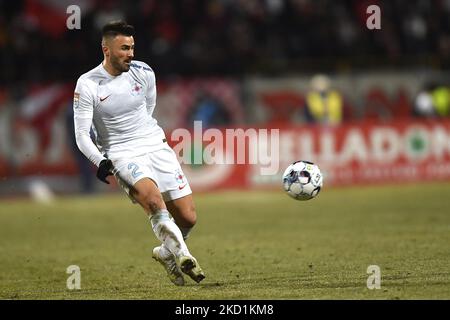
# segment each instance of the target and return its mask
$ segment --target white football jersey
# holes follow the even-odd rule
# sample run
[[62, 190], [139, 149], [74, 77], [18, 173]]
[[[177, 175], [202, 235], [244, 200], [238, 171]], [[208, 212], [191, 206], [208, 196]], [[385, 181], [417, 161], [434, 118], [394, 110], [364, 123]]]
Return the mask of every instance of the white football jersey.
[[[163, 145], [164, 133], [152, 116], [156, 103], [156, 83], [154, 71], [145, 63], [138, 61], [131, 61], [129, 72], [124, 72], [117, 76], [110, 75], [104, 68], [102, 64], [84, 74], [78, 79], [74, 95], [74, 115], [75, 133], [77, 144], [86, 157], [98, 166], [101, 160], [105, 158], [114, 159], [137, 156], [160, 149]], [[90, 136], [91, 127], [95, 135], [95, 145]]]

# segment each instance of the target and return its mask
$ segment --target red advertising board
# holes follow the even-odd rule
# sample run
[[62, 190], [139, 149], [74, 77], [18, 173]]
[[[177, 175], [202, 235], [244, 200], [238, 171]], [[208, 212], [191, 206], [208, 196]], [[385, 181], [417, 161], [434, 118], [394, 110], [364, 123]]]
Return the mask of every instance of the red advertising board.
[[[200, 162], [192, 165], [185, 161], [184, 168], [194, 190], [203, 191], [231, 188], [280, 188], [282, 171], [292, 162], [303, 159], [317, 163], [323, 171], [325, 186], [343, 185], [446, 180], [450, 180], [450, 119], [415, 119], [405, 117], [401, 120], [381, 121], [360, 121], [331, 127], [296, 124], [280, 125], [286, 121], [252, 127], [232, 128], [232, 124], [218, 130], [213, 122], [199, 130], [174, 129], [166, 132], [167, 137], [173, 147], [179, 152], [181, 142], [176, 133], [182, 130], [192, 135], [193, 139], [183, 141], [186, 150], [194, 149], [200, 153]], [[11, 184], [13, 179], [31, 176], [42, 176], [73, 177], [78, 174], [76, 156], [79, 152], [73, 142], [73, 131], [67, 126], [73, 122], [70, 114], [73, 88], [69, 85], [53, 85], [31, 88], [25, 98], [16, 105], [0, 104], [0, 184]], [[221, 95], [202, 83], [196, 84], [208, 93], [205, 97], [216, 97], [234, 115], [239, 108], [236, 89], [232, 83], [219, 82], [214, 85], [221, 88]], [[240, 123], [242, 115], [235, 119], [229, 119], [231, 123]], [[220, 161], [207, 161], [208, 156]], [[184, 83], [181, 87], [191, 88]], [[185, 111], [182, 118], [191, 111]], [[220, 159], [218, 152], [225, 158]]]
[[450, 178], [450, 121], [392, 121], [388, 123], [366, 122], [355, 124], [348, 124], [333, 128], [313, 127], [292, 127], [283, 129], [280, 135], [280, 158], [282, 167], [288, 166], [290, 160], [306, 159], [318, 163], [326, 177], [326, 183], [330, 185], [343, 185], [365, 183], [381, 183], [415, 181], [445, 180]]
[[[223, 136], [222, 149], [223, 154], [232, 154], [231, 161], [221, 161], [209, 165], [204, 163], [206, 155], [205, 150], [211, 147], [212, 139], [205, 139], [205, 130], [198, 139], [202, 140], [203, 154], [203, 164], [189, 165], [183, 166], [195, 190], [211, 190], [231, 187], [248, 188], [280, 187], [282, 171], [292, 162], [303, 159], [317, 163], [323, 171], [326, 185], [380, 184], [398, 182], [450, 180], [450, 120], [423, 120], [409, 121], [403, 120], [386, 123], [374, 122], [364, 122], [333, 127], [313, 126], [288, 126], [268, 129], [244, 128], [235, 137], [235, 143], [231, 144], [226, 138], [228, 129], [219, 130]], [[239, 143], [245, 143], [245, 163], [239, 163]], [[266, 156], [265, 162], [259, 157], [250, 162], [249, 153], [262, 154]], [[178, 151], [182, 142], [172, 141], [172, 146]], [[265, 130], [265, 138], [261, 139], [261, 130]], [[278, 131], [276, 137], [266, 138]], [[261, 168], [272, 168], [264, 173]], [[267, 156], [272, 157], [268, 163]]]

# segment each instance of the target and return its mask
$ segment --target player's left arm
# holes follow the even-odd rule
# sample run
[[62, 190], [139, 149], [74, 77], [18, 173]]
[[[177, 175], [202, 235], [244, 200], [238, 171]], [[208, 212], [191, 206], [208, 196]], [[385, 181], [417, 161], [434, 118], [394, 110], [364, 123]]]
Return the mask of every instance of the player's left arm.
[[156, 80], [154, 72], [149, 68], [151, 71], [146, 70], [146, 80], [147, 86], [145, 94], [146, 96], [146, 101], [147, 111], [150, 116], [152, 116], [154, 108], [155, 108], [156, 104], [157, 91], [156, 90]]

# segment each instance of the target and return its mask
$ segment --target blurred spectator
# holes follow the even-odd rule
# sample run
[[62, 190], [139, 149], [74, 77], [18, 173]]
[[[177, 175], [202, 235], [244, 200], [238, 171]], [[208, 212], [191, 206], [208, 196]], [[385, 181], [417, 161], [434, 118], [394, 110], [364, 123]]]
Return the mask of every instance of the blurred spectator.
[[[87, 55], [91, 47], [99, 47], [100, 37], [98, 26], [110, 19], [124, 18], [137, 26], [136, 45], [136, 58], [150, 62], [162, 77], [174, 75], [230, 75], [237, 76], [252, 73], [275, 74], [334, 71], [345, 67], [355, 69], [377, 69], [381, 67], [394, 67], [423, 66], [445, 68], [450, 67], [450, 5], [448, 0], [399, 0], [395, 1], [381, 0], [316, 1], [308, 0], [246, 0], [168, 0], [164, 1], [142, 0], [136, 2], [80, 0], [75, 1], [81, 8], [81, 30], [67, 30], [64, 23], [67, 16], [65, 9], [71, 1], [41, 0], [18, 0], [14, 1], [0, 1], [0, 84], [12, 85], [16, 82], [73, 81], [73, 75], [83, 73], [96, 65], [101, 58], [101, 53]], [[371, 4], [380, 5], [382, 17], [381, 30], [371, 31], [366, 28], [367, 8]]]
[[312, 123], [318, 123], [328, 125], [336, 125], [340, 124], [343, 118], [343, 111], [344, 107], [343, 102], [343, 98], [339, 92], [331, 87], [330, 79], [324, 75], [316, 75], [311, 80], [311, 90], [306, 95], [306, 104], [305, 111], [307, 120]]
[[413, 113], [415, 116], [426, 117], [433, 117], [437, 114], [436, 113], [433, 102], [432, 91], [434, 89], [435, 85], [433, 84], [429, 84], [424, 87], [424, 89], [420, 91], [416, 98], [414, 102], [414, 108]]
[[228, 110], [223, 105], [219, 100], [213, 97], [206, 93], [199, 93], [191, 112], [190, 113], [190, 118], [187, 122], [188, 126], [195, 121], [202, 121], [202, 127], [205, 128], [225, 126], [231, 124], [232, 120]]
[[446, 86], [441, 85], [436, 88], [432, 91], [433, 104], [436, 111], [436, 114], [440, 117], [448, 117], [450, 114], [450, 88]]
[[79, 150], [76, 144], [74, 126], [73, 104], [72, 100], [68, 103], [65, 114], [66, 126], [66, 132], [68, 141], [68, 145], [71, 150], [79, 171], [79, 175], [80, 191], [86, 194], [92, 193], [94, 189], [95, 169], [91, 163]]
[[443, 85], [432, 84], [428, 84], [417, 96], [415, 100], [414, 107], [414, 115], [424, 117], [446, 117], [450, 116], [450, 87]]

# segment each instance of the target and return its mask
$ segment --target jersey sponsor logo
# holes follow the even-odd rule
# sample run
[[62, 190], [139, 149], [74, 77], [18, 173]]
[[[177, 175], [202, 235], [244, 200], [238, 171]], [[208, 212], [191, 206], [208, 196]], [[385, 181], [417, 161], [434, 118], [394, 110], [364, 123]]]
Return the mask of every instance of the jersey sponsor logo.
[[107, 99], [111, 94], [105, 97], [104, 98], [100, 97], [100, 102], [101, 102]]

